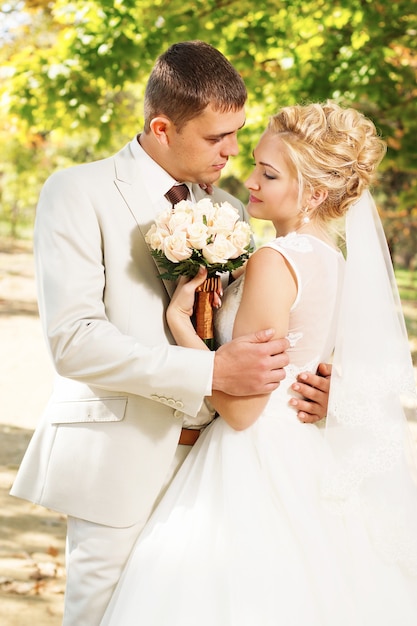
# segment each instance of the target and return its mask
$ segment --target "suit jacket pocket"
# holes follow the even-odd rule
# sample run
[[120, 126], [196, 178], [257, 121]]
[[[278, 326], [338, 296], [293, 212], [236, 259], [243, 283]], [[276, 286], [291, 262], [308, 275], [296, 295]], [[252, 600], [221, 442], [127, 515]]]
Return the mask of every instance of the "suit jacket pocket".
[[69, 401], [52, 403], [48, 409], [52, 415], [51, 420], [51, 424], [89, 423], [90, 422], [116, 422], [124, 419], [127, 402], [127, 397], [109, 397], [107, 398]]

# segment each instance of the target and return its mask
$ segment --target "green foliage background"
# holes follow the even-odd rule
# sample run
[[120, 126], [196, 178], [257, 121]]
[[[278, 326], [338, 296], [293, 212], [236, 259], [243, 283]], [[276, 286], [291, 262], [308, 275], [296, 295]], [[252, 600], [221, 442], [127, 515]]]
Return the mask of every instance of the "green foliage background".
[[417, 1], [365, 0], [263, 0], [262, 4], [247, 0], [75, 0], [10, 0], [1, 5], [0, 22], [0, 142], [3, 157], [0, 166], [0, 217], [13, 234], [21, 224], [31, 223], [40, 186], [52, 170], [76, 162], [95, 159], [115, 151], [141, 129], [144, 85], [155, 59], [168, 45], [178, 40], [202, 39], [219, 48], [240, 71], [248, 87], [247, 125], [240, 135], [241, 154], [233, 161], [222, 184], [234, 185], [234, 192], [243, 193], [235, 179], [243, 179], [249, 171], [252, 149], [269, 116], [281, 106], [297, 102], [320, 101], [330, 98], [342, 104], [356, 107], [373, 119], [390, 148], [384, 163], [377, 197], [391, 246], [403, 264], [413, 266], [417, 241], [417, 150], [416, 80], [417, 60]]

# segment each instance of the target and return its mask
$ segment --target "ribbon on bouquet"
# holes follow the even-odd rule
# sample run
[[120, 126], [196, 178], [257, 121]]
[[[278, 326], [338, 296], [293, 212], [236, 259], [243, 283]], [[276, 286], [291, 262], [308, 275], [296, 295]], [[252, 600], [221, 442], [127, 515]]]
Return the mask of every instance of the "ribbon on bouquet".
[[194, 310], [195, 327], [198, 335], [206, 344], [211, 350], [215, 350], [213, 318], [213, 303], [215, 291], [220, 292], [221, 286], [221, 277], [217, 275], [207, 278], [204, 282], [196, 291], [196, 298]]

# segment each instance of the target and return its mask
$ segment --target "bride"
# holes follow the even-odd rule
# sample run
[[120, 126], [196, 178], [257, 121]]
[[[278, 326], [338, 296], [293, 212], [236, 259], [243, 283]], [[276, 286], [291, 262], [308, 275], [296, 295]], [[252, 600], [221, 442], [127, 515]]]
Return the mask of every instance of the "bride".
[[[222, 306], [216, 314], [216, 332], [220, 343], [260, 328], [275, 327], [276, 337], [287, 336], [290, 344], [286, 379], [272, 394], [245, 399], [214, 392], [210, 399], [220, 416], [205, 430], [139, 538], [104, 617], [101, 626], [415, 626], [417, 622], [417, 489], [412, 479], [406, 422], [399, 395], [415, 392], [412, 365], [391, 266], [379, 220], [368, 189], [386, 149], [372, 122], [357, 111], [330, 103], [285, 107], [272, 118], [254, 151], [255, 167], [246, 184], [250, 194], [248, 210], [252, 217], [272, 221], [277, 237], [253, 253], [243, 274], [225, 290]], [[291, 385], [301, 371], [314, 371], [319, 363], [329, 360], [334, 350], [333, 369], [327, 425], [302, 423], [293, 417]], [[206, 276], [204, 269], [191, 281], [181, 279], [166, 315], [177, 344], [196, 349], [206, 349], [190, 322], [195, 292]], [[327, 232], [330, 221], [346, 215], [347, 261]]]

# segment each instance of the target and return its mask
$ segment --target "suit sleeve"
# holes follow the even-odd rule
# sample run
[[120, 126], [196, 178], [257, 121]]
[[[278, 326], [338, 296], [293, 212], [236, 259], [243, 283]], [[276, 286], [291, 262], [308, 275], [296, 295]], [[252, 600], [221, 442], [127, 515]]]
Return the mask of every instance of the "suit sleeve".
[[35, 222], [34, 243], [39, 309], [44, 332], [56, 370], [62, 376], [110, 391], [134, 394], [155, 400], [160, 395], [180, 399], [185, 413], [196, 416], [205, 395], [210, 395], [214, 360], [214, 354], [207, 351], [191, 350], [171, 345], [167, 341], [155, 346], [142, 345], [136, 337], [124, 334], [108, 318], [104, 301], [106, 285], [106, 269], [103, 259], [103, 234], [90, 191], [81, 177], [72, 173], [77, 167], [50, 176], [41, 193]]

